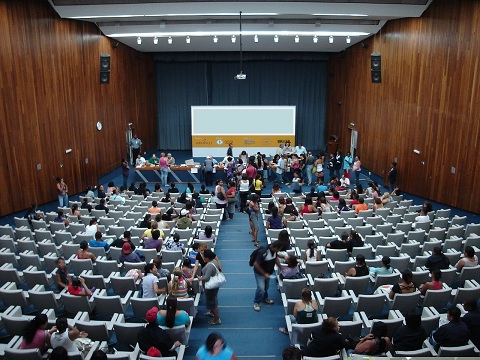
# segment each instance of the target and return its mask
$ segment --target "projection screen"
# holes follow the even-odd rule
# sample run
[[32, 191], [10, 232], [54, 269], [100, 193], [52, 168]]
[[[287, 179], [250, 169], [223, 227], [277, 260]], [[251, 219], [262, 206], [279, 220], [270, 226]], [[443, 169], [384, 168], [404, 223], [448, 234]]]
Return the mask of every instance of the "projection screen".
[[295, 135], [295, 128], [296, 106], [191, 106], [192, 130], [192, 156], [197, 157], [204, 157], [210, 155], [217, 157], [225, 157], [229, 143], [233, 144], [233, 154], [236, 158], [242, 150], [246, 150], [249, 155], [260, 152], [268, 156], [274, 154], [280, 143], [290, 142], [294, 147]]

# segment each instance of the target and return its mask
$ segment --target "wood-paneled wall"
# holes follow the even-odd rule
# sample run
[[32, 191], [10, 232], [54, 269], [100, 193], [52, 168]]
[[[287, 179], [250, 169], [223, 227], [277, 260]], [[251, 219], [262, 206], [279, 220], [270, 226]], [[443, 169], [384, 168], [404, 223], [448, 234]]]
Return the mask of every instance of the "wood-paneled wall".
[[[349, 123], [355, 123], [358, 134], [358, 152], [365, 167], [374, 172], [385, 176], [393, 159], [398, 158], [399, 184], [405, 191], [480, 214], [480, 201], [475, 197], [476, 190], [480, 188], [479, 146], [480, 124], [479, 120], [480, 88], [479, 68], [480, 62], [479, 38], [480, 28], [480, 2], [473, 0], [435, 0], [421, 18], [400, 20], [387, 23], [380, 33], [367, 40], [368, 48], [359, 44], [331, 57], [329, 68], [329, 79], [327, 113], [327, 134], [336, 134], [342, 139], [342, 150], [348, 150], [350, 139]], [[371, 52], [380, 52], [382, 61], [382, 84], [371, 83], [370, 64]], [[421, 154], [414, 154], [413, 149], [419, 150]]]
[[[126, 146], [125, 133], [129, 123], [133, 123], [146, 149], [156, 146], [157, 128], [156, 122], [155, 69], [152, 54], [141, 54], [123, 45], [113, 48], [111, 40], [102, 35], [94, 24], [77, 21], [60, 19], [47, 1], [25, 0], [12, 1], [0, 0], [0, 155], [0, 216], [24, 209], [33, 201], [40, 204], [56, 199], [55, 180], [57, 176], [64, 177], [71, 194], [83, 191], [89, 185], [94, 185], [101, 176], [120, 165], [120, 160], [126, 156]], [[111, 55], [111, 76], [109, 85], [99, 85], [100, 56], [103, 52]], [[97, 121], [103, 122], [103, 131], [97, 131], [95, 125]], [[72, 149], [72, 153], [66, 154], [65, 149]], [[37, 163], [42, 168], [37, 171]]]

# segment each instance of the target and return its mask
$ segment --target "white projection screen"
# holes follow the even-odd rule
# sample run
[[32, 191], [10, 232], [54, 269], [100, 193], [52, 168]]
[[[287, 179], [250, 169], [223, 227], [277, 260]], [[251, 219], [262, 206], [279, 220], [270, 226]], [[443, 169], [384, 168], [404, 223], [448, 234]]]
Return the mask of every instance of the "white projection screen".
[[191, 106], [192, 130], [192, 156], [197, 157], [204, 157], [210, 155], [223, 158], [226, 154], [229, 142], [233, 144], [233, 154], [236, 158], [242, 150], [246, 150], [249, 155], [259, 152], [269, 155], [274, 154], [280, 143], [288, 141], [294, 146], [295, 134], [296, 106]]

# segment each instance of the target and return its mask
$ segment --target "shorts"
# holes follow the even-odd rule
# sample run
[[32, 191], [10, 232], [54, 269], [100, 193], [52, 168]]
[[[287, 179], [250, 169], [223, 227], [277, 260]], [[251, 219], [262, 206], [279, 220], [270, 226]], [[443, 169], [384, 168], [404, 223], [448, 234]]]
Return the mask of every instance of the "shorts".
[[256, 214], [251, 214], [249, 218], [252, 223], [254, 228], [257, 229], [258, 229], [259, 225], [258, 224], [258, 215]]
[[217, 289], [206, 289], [204, 290], [205, 294], [206, 304], [206, 308], [210, 310], [210, 311], [218, 307], [218, 292], [219, 288], [215, 288]]

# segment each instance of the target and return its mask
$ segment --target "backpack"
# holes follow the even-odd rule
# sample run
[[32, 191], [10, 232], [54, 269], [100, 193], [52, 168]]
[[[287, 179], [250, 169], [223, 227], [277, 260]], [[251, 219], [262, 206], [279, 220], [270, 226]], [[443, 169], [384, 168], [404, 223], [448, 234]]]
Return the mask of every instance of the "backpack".
[[[256, 249], [250, 254], [249, 265], [250, 266], [252, 267], [253, 266], [257, 256], [258, 252], [263, 249], [264, 251], [264, 247], [259, 247]], [[266, 256], [266, 250], [263, 257], [265, 258]]]

